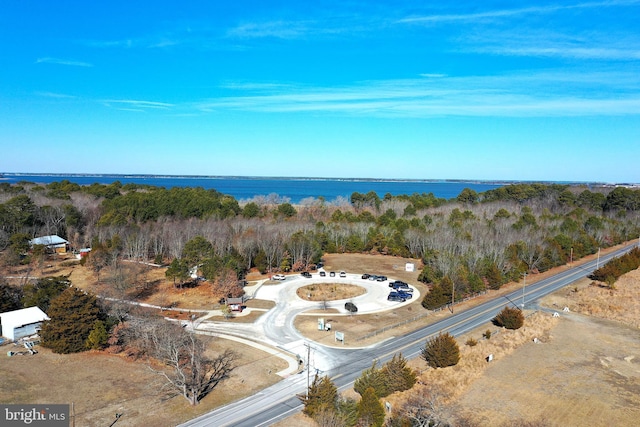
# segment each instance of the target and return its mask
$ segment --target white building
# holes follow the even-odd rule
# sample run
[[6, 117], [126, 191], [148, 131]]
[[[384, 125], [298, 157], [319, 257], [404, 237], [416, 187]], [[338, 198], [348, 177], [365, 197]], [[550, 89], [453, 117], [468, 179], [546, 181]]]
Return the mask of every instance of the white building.
[[62, 238], [56, 235], [50, 235], [48, 236], [43, 236], [35, 238], [29, 241], [30, 246], [39, 245], [43, 245], [49, 250], [53, 251], [57, 253], [66, 253], [69, 245], [69, 242]]
[[43, 321], [51, 319], [38, 307], [36, 306], [27, 308], [3, 313], [0, 313], [0, 334], [6, 338], [14, 341], [22, 337], [37, 334]]

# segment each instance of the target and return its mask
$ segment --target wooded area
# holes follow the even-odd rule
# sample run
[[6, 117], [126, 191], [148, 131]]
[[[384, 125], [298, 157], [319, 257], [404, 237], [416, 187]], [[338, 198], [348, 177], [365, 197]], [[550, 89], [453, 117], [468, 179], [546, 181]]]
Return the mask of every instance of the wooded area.
[[[508, 185], [481, 194], [467, 188], [455, 199], [443, 200], [430, 193], [380, 197], [375, 193], [353, 193], [350, 199], [328, 203], [321, 199], [308, 199], [294, 206], [289, 203], [272, 203], [263, 197], [245, 201], [242, 206], [231, 196], [200, 188], [165, 188], [119, 183], [83, 186], [64, 181], [43, 186], [31, 183], [0, 184], [0, 247], [3, 263], [36, 265], [44, 263], [44, 254], [34, 248], [29, 252], [28, 240], [36, 236], [56, 234], [68, 240], [75, 249], [92, 247], [87, 263], [99, 275], [108, 266], [113, 267], [125, 260], [171, 265], [168, 275], [179, 286], [189, 279], [189, 267], [198, 266], [203, 277], [224, 286], [223, 295], [242, 293], [233, 286], [252, 268], [265, 272], [301, 271], [313, 268], [324, 253], [377, 253], [422, 259], [424, 267], [419, 279], [433, 289], [422, 304], [427, 308], [435, 308], [489, 288], [497, 289], [504, 283], [520, 279], [524, 274], [541, 272], [639, 236], [640, 190], [621, 187], [595, 187], [529, 183]], [[124, 287], [127, 278], [108, 278]]]

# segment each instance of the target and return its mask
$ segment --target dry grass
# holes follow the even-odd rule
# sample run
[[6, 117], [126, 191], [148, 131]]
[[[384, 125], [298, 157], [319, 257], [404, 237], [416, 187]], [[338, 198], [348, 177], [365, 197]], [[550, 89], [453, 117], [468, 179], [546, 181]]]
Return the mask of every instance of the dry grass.
[[307, 301], [332, 301], [356, 297], [366, 293], [365, 289], [356, 285], [323, 283], [323, 284], [306, 285], [298, 288], [296, 292], [299, 297]]
[[[76, 426], [103, 426], [112, 423], [115, 412], [124, 413], [117, 426], [173, 426], [247, 395], [251, 395], [281, 379], [275, 373], [285, 368], [287, 364], [280, 359], [236, 342], [234, 346], [240, 357], [230, 379], [223, 382], [197, 406], [192, 407], [180, 396], [171, 397], [163, 387], [163, 382], [140, 361], [132, 361], [117, 355], [111, 355], [101, 352], [89, 352], [66, 355], [53, 354], [49, 349], [38, 348], [39, 353], [33, 356], [5, 357], [0, 365], [0, 403], [74, 403], [76, 416]], [[214, 340], [208, 348], [213, 352], [219, 352], [228, 346], [224, 340]], [[4, 355], [13, 345], [0, 346]]]

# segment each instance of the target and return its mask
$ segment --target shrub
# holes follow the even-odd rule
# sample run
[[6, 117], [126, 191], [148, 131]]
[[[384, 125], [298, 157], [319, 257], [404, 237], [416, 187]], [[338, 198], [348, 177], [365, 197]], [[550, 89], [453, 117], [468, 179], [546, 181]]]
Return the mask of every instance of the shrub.
[[507, 306], [493, 319], [493, 323], [498, 326], [513, 330], [518, 329], [522, 327], [524, 323], [524, 316], [522, 311], [516, 308], [511, 308]]
[[478, 341], [472, 338], [469, 338], [466, 342], [465, 344], [468, 346], [472, 347], [477, 345], [478, 343]]
[[491, 334], [492, 335], [490, 330], [489, 329], [487, 330], [483, 333], [483, 337], [488, 340], [489, 339], [491, 338]]
[[442, 334], [442, 333], [428, 340], [422, 351], [421, 356], [430, 366], [436, 368], [446, 367], [455, 365], [459, 362], [460, 356], [459, 348], [457, 342], [453, 336], [448, 333]]

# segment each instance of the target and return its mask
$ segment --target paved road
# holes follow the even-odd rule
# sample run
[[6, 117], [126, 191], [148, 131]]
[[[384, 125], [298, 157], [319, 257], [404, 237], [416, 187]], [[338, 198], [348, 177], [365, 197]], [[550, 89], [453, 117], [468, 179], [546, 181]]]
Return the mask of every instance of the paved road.
[[[325, 348], [313, 343], [313, 348], [329, 355], [331, 361], [338, 363], [321, 373], [330, 377], [339, 389], [349, 388], [360, 375], [363, 370], [371, 366], [372, 361], [376, 359], [384, 363], [396, 353], [401, 352], [409, 359], [418, 356], [427, 339], [441, 332], [448, 332], [456, 336], [467, 332], [487, 323], [506, 305], [521, 305], [524, 299], [525, 305], [529, 305], [538, 299], [590, 274], [596, 267], [595, 260], [577, 267], [569, 268], [563, 272], [470, 309], [455, 314], [447, 318], [400, 337], [385, 342], [380, 345], [364, 349], [353, 349]], [[308, 379], [306, 372], [289, 377], [257, 394], [213, 411], [181, 425], [192, 427], [217, 426], [252, 427], [268, 426], [301, 410], [302, 406], [296, 396], [306, 391]], [[600, 266], [613, 257], [619, 256], [629, 250], [631, 245], [599, 258]]]

